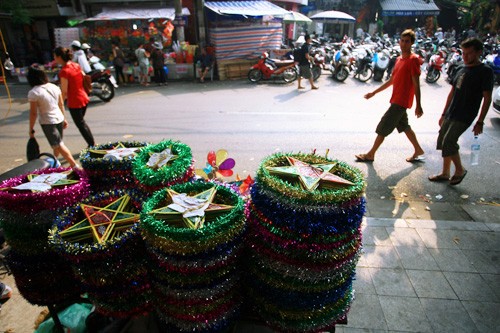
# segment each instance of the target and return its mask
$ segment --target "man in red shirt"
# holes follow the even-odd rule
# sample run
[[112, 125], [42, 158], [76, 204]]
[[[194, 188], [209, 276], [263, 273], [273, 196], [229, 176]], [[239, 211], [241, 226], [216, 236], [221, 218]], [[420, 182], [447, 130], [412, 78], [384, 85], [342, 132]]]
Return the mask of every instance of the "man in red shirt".
[[376, 130], [377, 136], [371, 149], [365, 154], [361, 154], [355, 155], [358, 162], [370, 162], [374, 161], [375, 153], [388, 135], [396, 128], [399, 133], [404, 132], [415, 149], [412, 156], [405, 159], [409, 162], [413, 162], [422, 161], [425, 157], [423, 156], [424, 152], [408, 122], [407, 109], [412, 107], [414, 95], [416, 98], [416, 105], [415, 114], [417, 118], [421, 117], [423, 113], [420, 100], [421, 98], [419, 81], [420, 71], [420, 62], [418, 56], [411, 52], [411, 47], [415, 40], [415, 33], [410, 29], [406, 29], [401, 35], [399, 43], [401, 50], [401, 55], [397, 60], [391, 78], [386, 82], [372, 92], [366, 94], [364, 98], [369, 99], [379, 92], [384, 90], [392, 85], [393, 91], [390, 101], [391, 105], [380, 121]]

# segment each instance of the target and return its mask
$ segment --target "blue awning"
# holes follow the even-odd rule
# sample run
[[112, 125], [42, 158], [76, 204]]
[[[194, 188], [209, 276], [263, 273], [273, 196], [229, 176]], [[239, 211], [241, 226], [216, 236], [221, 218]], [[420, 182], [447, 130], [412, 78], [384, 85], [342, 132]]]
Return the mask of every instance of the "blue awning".
[[382, 8], [381, 16], [420, 16], [425, 15], [429, 16], [438, 15], [440, 11], [436, 4], [435, 4], [433, 0], [380, 0], [380, 4]]
[[205, 2], [205, 7], [220, 15], [230, 15], [253, 16], [278, 16], [282, 17], [284, 14], [288, 13], [288, 11], [267, 1], [261, 0], [254, 1], [227, 1]]

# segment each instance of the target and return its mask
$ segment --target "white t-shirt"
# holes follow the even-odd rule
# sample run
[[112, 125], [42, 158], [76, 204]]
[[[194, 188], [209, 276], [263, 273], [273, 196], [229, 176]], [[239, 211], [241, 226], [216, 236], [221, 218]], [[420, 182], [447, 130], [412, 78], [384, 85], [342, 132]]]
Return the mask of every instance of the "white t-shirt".
[[59, 97], [61, 95], [61, 91], [59, 87], [51, 83], [47, 83], [45, 84], [33, 87], [28, 93], [28, 100], [31, 102], [36, 102], [38, 107], [39, 123], [44, 125], [49, 124], [58, 124], [64, 121], [64, 116], [58, 105]]
[[86, 73], [90, 72], [91, 70], [91, 68], [86, 56], [83, 50], [78, 50], [73, 53], [73, 62], [77, 62], [80, 66], [82, 70]]

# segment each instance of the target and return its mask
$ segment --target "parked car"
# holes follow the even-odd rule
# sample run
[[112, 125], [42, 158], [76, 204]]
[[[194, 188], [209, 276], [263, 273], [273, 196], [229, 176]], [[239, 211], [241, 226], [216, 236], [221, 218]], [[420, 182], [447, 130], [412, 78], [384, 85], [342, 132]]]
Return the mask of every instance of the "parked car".
[[492, 105], [493, 109], [496, 113], [500, 115], [500, 87], [497, 87], [494, 92], [493, 95], [493, 101]]

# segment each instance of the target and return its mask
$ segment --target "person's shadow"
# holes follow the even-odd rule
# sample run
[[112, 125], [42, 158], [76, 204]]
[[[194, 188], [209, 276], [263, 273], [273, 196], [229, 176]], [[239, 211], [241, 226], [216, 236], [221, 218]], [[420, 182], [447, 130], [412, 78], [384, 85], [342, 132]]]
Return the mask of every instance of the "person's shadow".
[[295, 86], [294, 89], [286, 93], [277, 95], [274, 98], [280, 102], [280, 103], [284, 103], [298, 96], [300, 92], [298, 90]]

